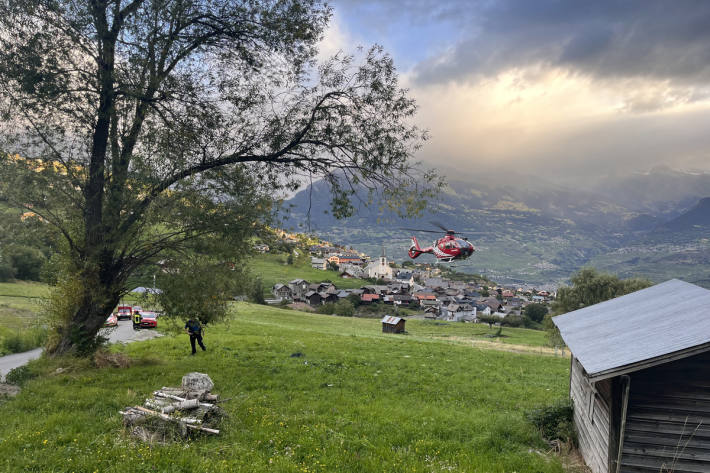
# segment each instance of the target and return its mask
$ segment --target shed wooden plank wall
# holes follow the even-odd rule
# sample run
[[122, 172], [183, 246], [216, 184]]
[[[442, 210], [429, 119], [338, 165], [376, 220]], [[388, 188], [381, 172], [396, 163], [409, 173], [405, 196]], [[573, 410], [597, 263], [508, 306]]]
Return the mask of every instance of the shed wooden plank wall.
[[574, 419], [577, 429], [579, 444], [579, 449], [586, 463], [593, 473], [609, 473], [608, 465], [610, 422], [611, 382], [607, 380], [596, 383], [596, 386], [592, 386], [583, 373], [582, 367], [577, 360], [573, 358], [571, 371], [570, 396], [574, 404]]
[[710, 472], [710, 355], [703, 354], [631, 374], [631, 386], [622, 457], [622, 472], [636, 473], [672, 471], [676, 473], [695, 472]]

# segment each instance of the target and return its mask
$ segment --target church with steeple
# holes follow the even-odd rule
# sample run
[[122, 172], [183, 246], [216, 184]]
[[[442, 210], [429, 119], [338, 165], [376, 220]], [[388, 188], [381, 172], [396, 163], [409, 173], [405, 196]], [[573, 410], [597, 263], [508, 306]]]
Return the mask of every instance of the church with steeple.
[[386, 279], [391, 280], [393, 277], [393, 271], [389, 264], [387, 260], [385, 249], [383, 244], [381, 256], [376, 260], [370, 263], [365, 269], [368, 277], [378, 279]]

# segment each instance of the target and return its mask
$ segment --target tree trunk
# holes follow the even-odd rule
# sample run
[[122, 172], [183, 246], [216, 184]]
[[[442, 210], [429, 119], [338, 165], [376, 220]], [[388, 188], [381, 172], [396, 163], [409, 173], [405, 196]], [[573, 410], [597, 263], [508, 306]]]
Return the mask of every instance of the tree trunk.
[[119, 301], [121, 292], [120, 285], [113, 281], [103, 281], [98, 275], [107, 273], [103, 271], [90, 271], [84, 270], [81, 276], [81, 294], [76, 300], [76, 304], [68, 320], [59, 330], [60, 341], [48, 351], [52, 356], [56, 356], [70, 353], [84, 355], [91, 353], [97, 348], [97, 335], [106, 320]]

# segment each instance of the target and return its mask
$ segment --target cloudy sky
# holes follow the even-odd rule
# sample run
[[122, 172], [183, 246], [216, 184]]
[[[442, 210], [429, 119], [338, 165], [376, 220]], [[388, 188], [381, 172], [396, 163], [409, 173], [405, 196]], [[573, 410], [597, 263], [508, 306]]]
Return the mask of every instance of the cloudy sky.
[[335, 16], [323, 45], [323, 52], [352, 51], [354, 45], [382, 44], [392, 54], [405, 84], [422, 107], [417, 121], [430, 130], [432, 138], [418, 157], [430, 163], [446, 163], [457, 169], [475, 171], [493, 166], [569, 178], [587, 178], [611, 173], [642, 172], [660, 164], [683, 170], [710, 170], [710, 1], [700, 0], [480, 0], [333, 0]]

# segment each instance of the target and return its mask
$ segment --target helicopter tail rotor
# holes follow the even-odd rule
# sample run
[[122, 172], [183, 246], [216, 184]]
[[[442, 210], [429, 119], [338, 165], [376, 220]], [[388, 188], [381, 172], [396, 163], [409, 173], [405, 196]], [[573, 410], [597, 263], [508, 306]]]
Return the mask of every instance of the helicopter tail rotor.
[[417, 241], [416, 237], [412, 237], [411, 241], [411, 245], [408, 251], [408, 254], [410, 258], [414, 259], [421, 255], [423, 252]]

